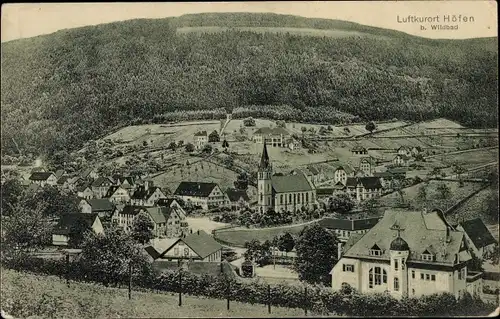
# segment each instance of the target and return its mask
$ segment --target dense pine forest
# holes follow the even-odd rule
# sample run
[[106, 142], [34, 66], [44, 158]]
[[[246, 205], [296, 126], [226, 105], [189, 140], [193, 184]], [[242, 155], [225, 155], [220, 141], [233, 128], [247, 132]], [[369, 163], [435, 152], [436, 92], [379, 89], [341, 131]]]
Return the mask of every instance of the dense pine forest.
[[[412, 36], [399, 32], [369, 27], [347, 22], [265, 14], [202, 14], [155, 20], [135, 20], [60, 31], [53, 34], [2, 43], [1, 112], [2, 131], [1, 144], [3, 154], [15, 154], [19, 151], [50, 155], [59, 150], [74, 150], [88, 140], [98, 138], [117, 127], [130, 124], [182, 119], [190, 112], [190, 118], [216, 118], [224, 115], [221, 109], [239, 110], [244, 113], [297, 121], [340, 123], [359, 121], [393, 119], [418, 120], [445, 117], [472, 127], [491, 127], [497, 124], [498, 64], [497, 38], [462, 40], [431, 40]], [[290, 32], [267, 32], [237, 29], [242, 26], [251, 27], [309, 28], [346, 31], [344, 36], [305, 36]], [[217, 32], [177, 32], [180, 27], [225, 26]]]

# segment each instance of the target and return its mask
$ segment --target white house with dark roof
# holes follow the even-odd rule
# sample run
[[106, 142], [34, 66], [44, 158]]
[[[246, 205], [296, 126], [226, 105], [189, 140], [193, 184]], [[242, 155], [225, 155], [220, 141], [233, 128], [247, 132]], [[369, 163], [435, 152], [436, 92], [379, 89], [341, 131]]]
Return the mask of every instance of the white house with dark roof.
[[114, 186], [110, 186], [104, 198], [109, 199], [110, 202], [117, 204], [122, 204], [129, 203], [131, 198], [130, 195], [129, 190], [121, 186], [113, 185]]
[[157, 205], [159, 206], [163, 206], [167, 207], [174, 208], [178, 209], [184, 216], [186, 216], [186, 212], [183, 208], [175, 198], [161, 198], [157, 201]]
[[359, 202], [361, 201], [380, 196], [383, 188], [379, 177], [348, 177], [345, 188], [340, 189], [350, 195], [354, 199]]
[[146, 181], [144, 185], [137, 187], [132, 195], [130, 200], [132, 205], [153, 206], [157, 203], [158, 200], [167, 198], [163, 192], [160, 187], [156, 187], [149, 184], [151, 183]]
[[334, 176], [334, 182], [337, 183], [341, 182], [344, 185], [346, 185], [347, 179], [349, 177], [353, 177], [354, 175], [354, 169], [352, 168], [348, 165], [340, 165], [335, 169]]
[[411, 160], [411, 157], [403, 154], [396, 154], [392, 161], [394, 165], [399, 166], [408, 166]]
[[194, 135], [194, 145], [196, 149], [201, 149], [209, 142], [208, 135], [207, 131], [199, 131], [201, 132], [196, 132]]
[[456, 298], [462, 295], [467, 291], [480, 292], [482, 285], [480, 273], [468, 272], [466, 263], [472, 258], [467, 249], [464, 233], [453, 228], [439, 212], [428, 213], [416, 211], [386, 211], [382, 219], [366, 233], [349, 242], [346, 246], [342, 257], [330, 272], [332, 276], [332, 288], [339, 291], [343, 284], [348, 284], [362, 293], [382, 293], [387, 291], [396, 298], [409, 297], [416, 297], [443, 292], [452, 293]]
[[58, 179], [53, 172], [33, 172], [29, 178], [30, 182], [36, 184], [37, 184], [43, 187], [46, 185], [56, 186], [57, 184]]
[[355, 155], [366, 155], [368, 154], [368, 150], [364, 147], [357, 145], [351, 149], [352, 154]]
[[181, 182], [174, 193], [174, 196], [177, 196], [183, 199], [184, 201], [196, 206], [200, 206], [202, 209], [207, 210], [210, 208], [215, 207], [227, 206], [230, 203], [226, 195], [222, 190], [216, 183], [198, 182]]
[[255, 143], [262, 144], [265, 142], [267, 144], [274, 147], [288, 147], [290, 140], [290, 134], [285, 128], [279, 127], [272, 128], [266, 127], [262, 127], [264, 128], [260, 128], [254, 132], [252, 139]]
[[375, 170], [376, 164], [376, 162], [374, 158], [372, 157], [365, 157], [360, 160], [359, 169], [369, 176], [372, 175]]
[[115, 208], [115, 205], [107, 199], [103, 198], [104, 199], [82, 199], [79, 204], [80, 211], [84, 214], [91, 214], [96, 213], [102, 218], [107, 216], [111, 216], [114, 212]]
[[86, 199], [90, 199], [94, 198], [94, 194], [90, 186], [85, 185], [81, 185], [76, 188], [77, 192], [77, 196], [80, 198]]
[[270, 209], [277, 211], [295, 211], [303, 207], [312, 208], [314, 204], [317, 204], [316, 195], [316, 189], [314, 185], [301, 171], [297, 170], [289, 175], [273, 175], [272, 166], [270, 162], [266, 146], [266, 142], [264, 142], [263, 150], [261, 160], [258, 171], [258, 208], [261, 212], [265, 212]]
[[162, 252], [158, 258], [159, 259], [175, 260], [184, 259], [201, 262], [221, 262], [222, 246], [214, 238], [203, 231], [198, 231], [183, 237], [182, 237], [172, 243], [166, 250]]
[[97, 179], [92, 182], [91, 187], [93, 193], [96, 198], [104, 198], [108, 191], [111, 186], [114, 186], [114, 181], [107, 177], [98, 177]]
[[473, 251], [473, 252], [477, 257], [482, 259], [487, 252], [491, 252], [498, 243], [493, 236], [489, 230], [480, 218], [470, 219], [472, 220], [463, 221], [457, 225], [457, 229], [464, 232], [468, 248]]
[[84, 223], [97, 234], [104, 234], [104, 229], [98, 214], [94, 213], [88, 214], [71, 214], [66, 214], [62, 215], [54, 229], [52, 233], [52, 244], [58, 246], [67, 246], [68, 244], [72, 226], [74, 226], [78, 223]]
[[397, 150], [397, 154], [402, 155], [406, 155], [404, 156], [408, 157], [412, 156], [412, 148], [408, 146], [402, 145], [404, 146], [400, 146]]
[[247, 190], [231, 189], [227, 189], [226, 192], [227, 196], [229, 200], [231, 209], [235, 209], [233, 210], [240, 209], [246, 207], [248, 207], [250, 200], [250, 199], [246, 191]]

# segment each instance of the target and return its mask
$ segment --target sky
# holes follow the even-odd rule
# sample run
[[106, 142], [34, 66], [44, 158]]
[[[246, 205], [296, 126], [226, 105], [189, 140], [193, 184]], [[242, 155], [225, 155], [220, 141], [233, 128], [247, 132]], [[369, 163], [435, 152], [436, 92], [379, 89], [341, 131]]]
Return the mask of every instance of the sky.
[[[423, 37], [456, 39], [497, 36], [497, 3], [493, 1], [474, 0], [470, 1], [459, 0], [457, 1], [446, 0], [442, 1], [343, 1], [265, 2], [219, 2], [119, 3], [57, 3], [3, 4], [1, 15], [1, 42], [51, 33], [63, 29], [141, 18], [161, 18], [206, 12], [268, 12], [272, 13], [298, 15], [303, 17], [337, 19], [355, 22], [367, 25], [396, 30]], [[428, 17], [439, 17], [440, 23], [404, 22], [409, 16]], [[447, 30], [432, 30], [431, 24], [443, 24], [456, 25], [459, 29]], [[444, 16], [465, 17], [470, 21], [444, 22]]]

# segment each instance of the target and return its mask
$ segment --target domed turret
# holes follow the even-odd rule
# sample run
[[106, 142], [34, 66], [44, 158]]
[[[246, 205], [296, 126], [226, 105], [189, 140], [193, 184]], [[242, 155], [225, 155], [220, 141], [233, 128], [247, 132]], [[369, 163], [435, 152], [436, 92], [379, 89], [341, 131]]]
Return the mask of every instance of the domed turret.
[[399, 236], [393, 240], [390, 245], [390, 250], [395, 251], [408, 251], [410, 250], [407, 242]]

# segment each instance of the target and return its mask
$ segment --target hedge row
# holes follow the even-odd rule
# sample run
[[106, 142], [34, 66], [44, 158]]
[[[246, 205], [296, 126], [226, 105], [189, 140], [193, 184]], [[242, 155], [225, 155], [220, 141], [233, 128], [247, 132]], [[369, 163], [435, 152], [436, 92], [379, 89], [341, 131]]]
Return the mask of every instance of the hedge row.
[[[223, 299], [229, 298], [234, 301], [256, 304], [270, 304], [274, 306], [293, 308], [305, 308], [317, 314], [331, 314], [353, 316], [431, 316], [484, 315], [493, 312], [495, 307], [467, 294], [463, 298], [456, 300], [453, 295], [447, 293], [430, 295], [417, 298], [405, 298], [399, 301], [387, 294], [361, 294], [349, 288], [336, 292], [324, 287], [307, 285], [307, 297], [303, 287], [280, 284], [271, 286], [258, 282], [244, 283], [232, 278], [203, 275], [199, 276], [182, 271], [169, 271], [159, 274], [145, 272], [133, 275], [132, 283], [136, 287], [168, 292], [181, 292], [189, 295]], [[93, 281], [109, 283], [105, 274], [100, 274], [94, 269], [91, 275], [80, 267], [78, 261], [70, 262], [68, 269], [62, 260], [54, 260], [35, 258], [30, 258], [14, 264], [10, 263], [6, 267], [42, 274], [63, 276], [67, 275], [70, 279], [80, 281]], [[125, 285], [128, 281], [128, 275], [120, 275], [118, 282]]]

